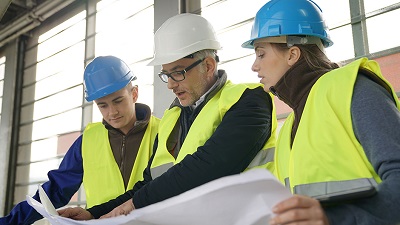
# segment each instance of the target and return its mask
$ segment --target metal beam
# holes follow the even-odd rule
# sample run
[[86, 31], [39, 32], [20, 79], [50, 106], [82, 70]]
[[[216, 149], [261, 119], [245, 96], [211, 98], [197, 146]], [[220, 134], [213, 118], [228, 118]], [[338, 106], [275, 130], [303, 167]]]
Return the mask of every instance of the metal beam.
[[3, 0], [1, 1], [0, 2], [0, 20], [2, 19], [8, 8], [12, 1], [13, 0]]
[[45, 20], [60, 10], [71, 4], [75, 0], [49, 0], [45, 2], [34, 8], [28, 13], [22, 16], [10, 24], [0, 31], [0, 47], [1, 47], [11, 40], [9, 36], [13, 36], [13, 39], [24, 33], [20, 32], [22, 31], [27, 32], [25, 28], [29, 26], [31, 30], [42, 23]]
[[366, 21], [365, 17], [364, 0], [358, 0], [356, 1], [350, 1], [349, 4], [350, 4], [351, 22], [353, 37], [354, 50], [355, 56], [356, 58], [362, 56], [369, 54], [369, 50]]
[[24, 61], [26, 46], [26, 37], [23, 36], [18, 39], [17, 59], [16, 70], [15, 87], [14, 92], [13, 115], [11, 131], [11, 137], [10, 148], [7, 183], [6, 187], [5, 206], [5, 212], [9, 212], [13, 207], [14, 194], [15, 190], [16, 168], [18, 152], [19, 128], [21, 109], [23, 82]]

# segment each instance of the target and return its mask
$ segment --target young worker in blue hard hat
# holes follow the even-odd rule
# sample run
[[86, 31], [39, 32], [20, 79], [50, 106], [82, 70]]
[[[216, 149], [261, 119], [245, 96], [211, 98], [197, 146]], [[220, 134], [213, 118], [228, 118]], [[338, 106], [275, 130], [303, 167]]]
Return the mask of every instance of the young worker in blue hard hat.
[[[66, 205], [78, 190], [83, 182], [86, 195], [87, 207], [91, 207], [114, 198], [132, 188], [135, 183], [143, 178], [143, 172], [152, 153], [152, 148], [158, 129], [159, 119], [153, 116], [149, 107], [144, 104], [136, 103], [138, 96], [138, 87], [131, 82], [136, 78], [127, 65], [119, 58], [112, 56], [99, 56], [88, 64], [84, 72], [84, 80], [86, 97], [86, 101], [95, 101], [103, 117], [103, 122], [91, 123], [87, 125], [83, 133], [73, 144], [67, 152], [57, 170], [53, 170], [48, 173], [49, 181], [42, 185], [45, 191], [56, 208]], [[0, 219], [0, 224], [31, 224], [43, 217], [25, 201], [16, 205], [9, 215]], [[33, 197], [38, 200], [38, 193]]]
[[211, 24], [203, 17], [193, 14], [179, 14], [165, 21], [155, 34], [155, 55], [149, 65], [162, 65], [162, 69], [159, 75], [162, 81], [166, 83], [168, 88], [175, 93], [176, 97], [169, 109], [165, 111], [159, 126], [159, 133], [155, 144], [156, 150], [145, 171], [144, 181], [137, 183], [132, 190], [110, 202], [90, 208], [86, 211], [78, 207], [60, 211], [61, 215], [78, 219], [98, 218], [103, 215], [110, 217], [128, 213], [135, 208], [141, 208], [177, 195], [213, 180], [221, 177], [240, 173], [247, 169], [258, 167], [268, 168], [272, 163], [275, 138], [276, 119], [271, 96], [263, 91], [262, 84], [234, 84], [227, 79], [226, 71], [217, 69], [218, 57], [216, 53], [221, 47]]
[[343, 225], [368, 224], [395, 224], [400, 222], [400, 137], [400, 103], [393, 88], [384, 78], [377, 63], [366, 58], [359, 59], [342, 67], [330, 61], [324, 53], [324, 48], [333, 44], [328, 34], [328, 30], [324, 22], [321, 9], [312, 0], [272, 0], [265, 4], [256, 15], [251, 33], [251, 39], [241, 46], [255, 50], [256, 58], [252, 67], [264, 85], [265, 91], [273, 93], [293, 109], [293, 113], [289, 115], [280, 131], [275, 152], [275, 171], [279, 180], [296, 195], [276, 205], [273, 210], [275, 214], [271, 219], [270, 224], [337, 224]]

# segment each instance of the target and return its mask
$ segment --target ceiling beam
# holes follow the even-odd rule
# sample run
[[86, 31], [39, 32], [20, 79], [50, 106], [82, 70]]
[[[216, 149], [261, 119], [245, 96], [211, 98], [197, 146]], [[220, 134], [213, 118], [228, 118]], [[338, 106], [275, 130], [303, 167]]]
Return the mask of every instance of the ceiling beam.
[[1, 1], [0, 2], [0, 20], [2, 19], [8, 8], [12, 1], [13, 0], [3, 0]]

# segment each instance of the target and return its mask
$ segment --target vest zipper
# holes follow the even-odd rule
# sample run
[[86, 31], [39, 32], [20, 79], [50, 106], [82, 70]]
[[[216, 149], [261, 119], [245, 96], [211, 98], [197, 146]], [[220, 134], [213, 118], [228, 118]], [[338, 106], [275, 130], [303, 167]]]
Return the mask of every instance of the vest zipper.
[[125, 151], [125, 147], [126, 137], [124, 134], [123, 136], [121, 150], [121, 159], [120, 170], [123, 177], [124, 171], [124, 167]]

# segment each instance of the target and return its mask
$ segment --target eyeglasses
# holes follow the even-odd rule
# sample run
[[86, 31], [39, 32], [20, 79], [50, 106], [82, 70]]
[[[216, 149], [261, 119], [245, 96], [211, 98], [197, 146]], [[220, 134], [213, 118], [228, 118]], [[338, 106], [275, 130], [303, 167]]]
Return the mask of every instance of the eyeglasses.
[[175, 81], [177, 82], [182, 81], [185, 79], [185, 73], [186, 73], [191, 69], [198, 65], [205, 60], [203, 59], [205, 58], [195, 61], [195, 62], [184, 69], [180, 71], [175, 71], [170, 73], [160, 72], [158, 75], [163, 82], [168, 83], [168, 78], [170, 78]]

